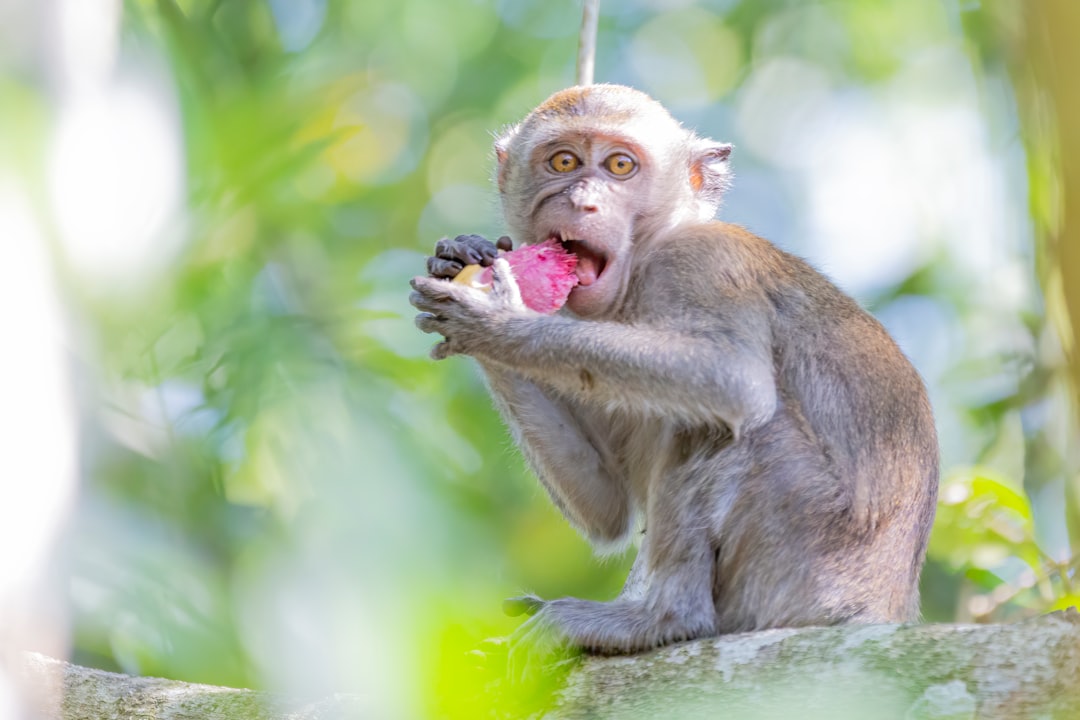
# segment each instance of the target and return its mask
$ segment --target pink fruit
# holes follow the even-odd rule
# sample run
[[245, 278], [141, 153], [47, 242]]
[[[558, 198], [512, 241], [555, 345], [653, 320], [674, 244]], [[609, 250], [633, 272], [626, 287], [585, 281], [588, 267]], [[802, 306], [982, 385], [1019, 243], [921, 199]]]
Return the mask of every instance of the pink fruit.
[[[513, 275], [518, 284], [524, 304], [537, 312], [552, 314], [562, 307], [571, 291], [579, 282], [574, 272], [578, 257], [566, 251], [554, 238], [541, 243], [523, 246], [515, 250], [499, 254], [509, 263]], [[454, 282], [462, 283], [488, 290], [493, 280], [493, 268], [469, 264], [454, 278]]]

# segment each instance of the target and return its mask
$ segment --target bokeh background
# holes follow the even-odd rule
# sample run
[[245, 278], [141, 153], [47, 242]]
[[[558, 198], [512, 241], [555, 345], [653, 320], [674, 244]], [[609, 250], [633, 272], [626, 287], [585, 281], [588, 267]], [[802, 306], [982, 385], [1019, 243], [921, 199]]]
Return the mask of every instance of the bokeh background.
[[[572, 81], [581, 6], [573, 0], [0, 0], [0, 323], [4, 328], [0, 420], [0, 642], [46, 650], [103, 669], [307, 695], [356, 692], [373, 717], [477, 717], [498, 677], [483, 639], [507, 635], [519, 621], [502, 617], [500, 599], [523, 591], [604, 599], [616, 594], [634, 553], [597, 561], [529, 477], [468, 360], [428, 361], [430, 339], [413, 328], [407, 283], [439, 236], [502, 231], [492, 182], [491, 134]], [[735, 183], [720, 214], [811, 260], [875, 313], [894, 334], [931, 389], [942, 445], [942, 500], [923, 583], [924, 613], [929, 621], [1004, 621], [1077, 603], [1080, 461], [1069, 360], [1074, 357], [1080, 271], [1076, 248], [1078, 135], [1075, 37], [1080, 16], [1070, 0], [807, 0], [610, 0], [601, 7], [596, 79], [633, 85], [654, 95], [697, 132], [735, 144]]]

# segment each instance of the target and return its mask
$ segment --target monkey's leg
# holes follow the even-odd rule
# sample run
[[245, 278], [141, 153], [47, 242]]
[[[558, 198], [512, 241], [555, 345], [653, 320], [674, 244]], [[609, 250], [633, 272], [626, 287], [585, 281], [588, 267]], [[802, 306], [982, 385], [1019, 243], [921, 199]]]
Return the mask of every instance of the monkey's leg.
[[576, 646], [592, 652], [607, 654], [634, 652], [677, 641], [712, 635], [716, 632], [716, 615], [712, 592], [715, 554], [702, 527], [666, 528], [650, 523], [647, 552], [648, 586], [639, 598], [632, 591], [614, 601], [605, 603], [574, 598], [562, 598], [546, 602], [515, 634], [511, 657], [512, 666], [525, 666], [562, 648]]
[[625, 541], [629, 534], [632, 520], [631, 505], [624, 485], [613, 475], [604, 459], [605, 445], [600, 439], [587, 436], [579, 420], [569, 406], [509, 369], [486, 362], [482, 363], [492, 394], [501, 413], [511, 428], [531, 467], [563, 514], [599, 548], [611, 548]]
[[647, 564], [648, 551], [647, 546], [647, 537], [642, 533], [638, 551], [619, 596], [618, 600], [637, 600], [645, 596], [649, 586], [649, 580]]

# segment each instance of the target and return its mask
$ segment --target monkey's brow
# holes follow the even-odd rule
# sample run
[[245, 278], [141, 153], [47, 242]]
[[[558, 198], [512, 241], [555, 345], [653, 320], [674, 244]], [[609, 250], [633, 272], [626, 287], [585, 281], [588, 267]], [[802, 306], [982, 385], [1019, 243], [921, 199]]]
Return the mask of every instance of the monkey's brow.
[[591, 152], [594, 145], [614, 145], [624, 147], [640, 157], [642, 153], [639, 143], [629, 136], [618, 132], [608, 132], [592, 129], [582, 129], [562, 132], [555, 136], [538, 144], [533, 151], [534, 158], [545, 158], [548, 154], [569, 144], [583, 146], [586, 153]]

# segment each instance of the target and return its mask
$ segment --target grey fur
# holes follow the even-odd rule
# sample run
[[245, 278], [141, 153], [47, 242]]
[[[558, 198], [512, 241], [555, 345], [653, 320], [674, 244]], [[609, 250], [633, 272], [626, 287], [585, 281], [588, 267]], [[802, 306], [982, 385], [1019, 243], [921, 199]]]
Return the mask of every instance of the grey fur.
[[[492, 396], [541, 482], [564, 515], [602, 550], [620, 547], [643, 519], [647, 537], [626, 592], [611, 603], [566, 598], [546, 602], [517, 634], [523, 644], [571, 644], [602, 653], [631, 652], [687, 638], [786, 626], [914, 620], [918, 614], [918, 579], [934, 514], [938, 480], [938, 451], [930, 405], [918, 374], [877, 321], [806, 263], [736, 226], [708, 220], [728, 179], [726, 150], [681, 128], [657, 103], [632, 89], [601, 85], [560, 92], [499, 140], [499, 180], [507, 221], [520, 241], [537, 242], [557, 226], [608, 258], [601, 282], [574, 291], [587, 298], [550, 317], [523, 307], [504, 262], [496, 262], [494, 292], [487, 294], [435, 278], [413, 280], [419, 328], [444, 335], [434, 357], [471, 354], [485, 370]], [[610, 135], [642, 157], [637, 178], [622, 182], [594, 169]], [[542, 169], [543, 149], [567, 144], [585, 160], [580, 175], [562, 178]], [[582, 183], [588, 184], [588, 207], [580, 199]]]

